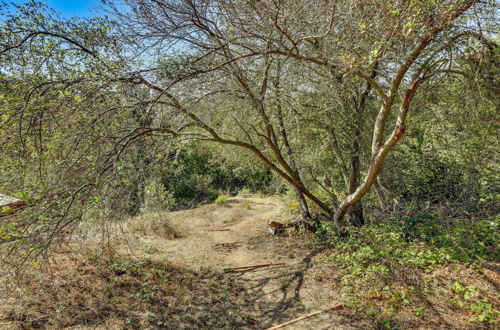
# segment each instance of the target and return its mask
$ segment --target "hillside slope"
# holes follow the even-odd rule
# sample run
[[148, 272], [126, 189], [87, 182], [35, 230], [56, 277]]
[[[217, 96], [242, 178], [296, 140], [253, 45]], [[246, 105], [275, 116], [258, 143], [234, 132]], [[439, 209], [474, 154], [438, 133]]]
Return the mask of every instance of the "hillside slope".
[[[272, 236], [267, 231], [268, 220], [285, 222], [292, 216], [283, 212], [282, 202], [276, 197], [246, 195], [230, 198], [225, 205], [205, 205], [185, 211], [148, 213], [129, 219], [113, 228], [104, 226], [104, 232], [97, 224], [81, 228], [65, 245], [56, 247], [47, 269], [35, 266], [22, 278], [6, 271], [0, 275], [0, 286], [6, 289], [0, 292], [0, 329], [34, 328], [103, 329], [264, 329], [337, 303], [345, 304], [346, 308], [325, 312], [288, 326], [283, 329], [394, 329], [402, 328], [423, 329], [438, 328], [463, 329], [494, 329], [497, 308], [500, 277], [493, 262], [488, 267], [474, 268], [458, 263], [444, 264], [424, 270], [415, 265], [402, 263], [397, 259], [401, 252], [409, 252], [420, 258], [419, 249], [424, 245], [399, 240], [397, 234], [368, 227], [364, 236], [368, 241], [333, 241], [334, 246], [326, 246], [309, 232]], [[233, 268], [263, 264], [280, 264], [272, 267], [227, 270]], [[341, 271], [341, 264], [352, 264], [357, 273]], [[386, 257], [372, 257], [378, 247]], [[351, 300], [356, 295], [364, 299], [356, 304]], [[426, 260], [434, 256], [425, 254], [421, 256]]]

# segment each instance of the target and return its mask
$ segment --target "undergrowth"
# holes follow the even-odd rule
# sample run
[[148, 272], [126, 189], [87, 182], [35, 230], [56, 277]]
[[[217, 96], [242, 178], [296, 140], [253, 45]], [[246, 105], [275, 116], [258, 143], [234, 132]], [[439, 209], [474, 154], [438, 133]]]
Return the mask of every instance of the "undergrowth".
[[459, 219], [448, 221], [438, 215], [428, 212], [422, 212], [415, 214], [409, 214], [392, 221], [403, 234], [407, 240], [424, 242], [435, 250], [440, 249], [446, 252], [450, 256], [453, 261], [458, 261], [470, 264], [476, 264], [485, 261], [496, 261], [500, 260], [500, 249], [498, 243], [500, 240], [499, 228], [500, 218], [477, 221]]
[[471, 328], [480, 327], [492, 327], [498, 323], [498, 300], [499, 296], [494, 287], [480, 287], [462, 282], [459, 275], [468, 272], [474, 272], [474, 277], [484, 276], [483, 266], [490, 262], [498, 261], [499, 248], [498, 220], [484, 220], [473, 223], [469, 221], [456, 221], [451, 225], [434, 218], [423, 215], [410, 215], [387, 224], [369, 225], [362, 228], [350, 228], [348, 238], [333, 238], [331, 242], [334, 247], [328, 259], [342, 270], [342, 289], [346, 305], [372, 316], [382, 328], [401, 328], [420, 324], [436, 318], [434, 325], [439, 325], [446, 321], [437, 319], [438, 313], [432, 310], [431, 306], [438, 304], [445, 309], [453, 310], [460, 309], [465, 321]]
[[129, 232], [141, 235], [142, 236], [155, 235], [164, 239], [173, 239], [182, 237], [182, 236], [178, 229], [172, 224], [171, 219], [167, 216], [165, 212], [151, 212], [146, 214], [142, 215], [127, 222], [126, 228]]
[[215, 200], [215, 204], [218, 206], [224, 206], [228, 204], [229, 200], [228, 200], [227, 196], [223, 195], [219, 195]]
[[8, 310], [5, 316], [6, 320], [19, 324], [23, 328], [62, 328], [78, 326], [132, 329], [157, 328], [187, 329], [198, 328], [238, 328], [251, 324], [255, 321], [237, 307], [244, 298], [232, 279], [222, 274], [211, 271], [192, 271], [149, 260], [137, 261], [118, 256], [106, 257], [94, 255], [85, 258], [60, 254], [54, 258], [52, 270], [45, 272], [35, 268], [32, 275], [26, 274], [21, 278], [11, 279], [10, 284], [16, 283], [17, 288], [22, 288], [23, 292], [20, 297]]

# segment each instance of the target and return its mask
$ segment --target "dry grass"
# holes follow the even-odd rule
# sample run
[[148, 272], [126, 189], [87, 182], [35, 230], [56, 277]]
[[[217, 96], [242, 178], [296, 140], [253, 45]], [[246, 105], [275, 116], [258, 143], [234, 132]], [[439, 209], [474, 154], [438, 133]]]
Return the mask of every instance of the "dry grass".
[[127, 221], [124, 225], [124, 231], [130, 233], [142, 236], [156, 236], [166, 240], [179, 238], [183, 237], [180, 232], [172, 222], [168, 212], [157, 212], [141, 215], [133, 218]]
[[[347, 285], [341, 281], [343, 275], [340, 269], [327, 258], [336, 246], [329, 247], [318, 241], [314, 235], [306, 231], [281, 237], [267, 235], [266, 221], [271, 220], [285, 222], [287, 217], [280, 212], [282, 206], [274, 199], [254, 196], [229, 199], [226, 207], [207, 205], [196, 209], [165, 213], [151, 213], [128, 220], [112, 234], [109, 242], [116, 252], [97, 253], [100, 233], [90, 231], [85, 240], [72, 244], [73, 250], [58, 249], [51, 257], [50, 269], [32, 268], [31, 274], [16, 278], [0, 273], [0, 287], [4, 286], [6, 290], [0, 290], [0, 328], [6, 328], [5, 322], [12, 324], [12, 329], [25, 328], [132, 329], [249, 329], [269, 327], [331, 304], [348, 302], [342, 288]], [[488, 325], [468, 322], [472, 314], [449, 301], [457, 293], [448, 288], [457, 280], [466, 285], [472, 285], [496, 304], [498, 300], [498, 270], [474, 270], [459, 265], [455, 267], [443, 266], [430, 275], [414, 268], [402, 269], [391, 277], [390, 291], [366, 282], [366, 293], [371, 297], [363, 302], [366, 308], [364, 312], [351, 308], [322, 314], [294, 325], [293, 329], [380, 329], [389, 326], [420, 329], [443, 327], [453, 329], [486, 327]], [[225, 267], [246, 266], [260, 263], [285, 263], [286, 266], [225, 274]], [[384, 323], [387, 307], [393, 303], [397, 307], [390, 323]], [[407, 305], [402, 294], [413, 285], [411, 303]], [[221, 232], [209, 230], [227, 228], [231, 230]], [[442, 291], [435, 291], [437, 280]], [[418, 307], [426, 308], [420, 315]], [[366, 313], [367, 308], [377, 315]]]
[[153, 261], [128, 259], [117, 255], [109, 256], [86, 255], [59, 252], [51, 258], [51, 269], [34, 269], [32, 274], [26, 274], [15, 282], [11, 282], [9, 296], [17, 298], [10, 301], [9, 306], [3, 306], [0, 325], [8, 323], [26, 328], [49, 328], [86, 327], [94, 329], [139, 329], [152, 328], [189, 329], [205, 327], [216, 328], [236, 328], [251, 324], [254, 321], [237, 307], [245, 297], [238, 295], [239, 290], [232, 279], [210, 271], [196, 272]]

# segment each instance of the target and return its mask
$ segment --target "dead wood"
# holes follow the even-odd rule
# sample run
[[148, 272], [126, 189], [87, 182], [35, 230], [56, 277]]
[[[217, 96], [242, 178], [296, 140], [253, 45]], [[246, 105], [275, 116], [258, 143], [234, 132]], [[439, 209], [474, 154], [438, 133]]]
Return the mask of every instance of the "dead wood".
[[296, 323], [297, 322], [308, 318], [321, 313], [327, 311], [335, 309], [339, 309], [343, 308], [343, 304], [335, 304], [330, 306], [329, 306], [318, 311], [312, 312], [303, 316], [300, 317], [286, 322], [269, 328], [266, 330], [272, 330], [281, 328], [290, 324]]
[[235, 267], [224, 269], [224, 271], [231, 271], [246, 270], [250, 269], [267, 267], [278, 266], [282, 266], [286, 264], [284, 263], [275, 263], [273, 264], [265, 264], [255, 265], [249, 266]]

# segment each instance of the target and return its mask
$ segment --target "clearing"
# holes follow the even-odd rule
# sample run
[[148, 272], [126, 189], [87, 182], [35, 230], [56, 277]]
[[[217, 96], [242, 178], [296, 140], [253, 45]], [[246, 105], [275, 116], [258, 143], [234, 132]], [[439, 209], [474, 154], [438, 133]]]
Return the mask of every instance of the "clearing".
[[[194, 209], [163, 214], [183, 237], [171, 240], [159, 239], [157, 235], [144, 235], [140, 230], [134, 240], [128, 240], [134, 252], [151, 250], [156, 252], [147, 256], [156, 261], [166, 261], [196, 270], [210, 269], [222, 272], [228, 268], [267, 264], [285, 263], [282, 266], [259, 268], [230, 273], [226, 275], [234, 278], [238, 287], [244, 290], [240, 295], [249, 298], [239, 308], [256, 322], [250, 328], [267, 328], [329, 305], [342, 302], [337, 283], [325, 283], [318, 285], [317, 276], [314, 281], [308, 280], [306, 275], [328, 272], [336, 272], [329, 266], [315, 266], [313, 270], [312, 258], [325, 249], [312, 235], [305, 233], [296, 236], [276, 237], [267, 233], [267, 221], [271, 220], [285, 222], [292, 217], [283, 213], [283, 204], [277, 197], [264, 197], [253, 195], [244, 195], [231, 198], [224, 206], [208, 205]], [[366, 328], [370, 326], [351, 313], [344, 310], [329, 311], [286, 327], [284, 329], [343, 329]], [[134, 227], [143, 220], [147, 221], [143, 215], [142, 219], [134, 219], [135, 223], [125, 227], [126, 232], [134, 231]], [[162, 214], [155, 215], [162, 219]]]
[[[8, 272], [0, 275], [0, 286], [11, 289], [0, 293], [0, 329], [51, 328], [86, 329], [265, 329], [337, 303], [344, 304], [342, 293], [342, 273], [328, 257], [333, 249], [319, 242], [315, 236], [307, 232], [279, 237], [267, 233], [267, 222], [271, 220], [285, 222], [293, 216], [284, 212], [280, 198], [251, 195], [231, 197], [225, 205], [206, 205], [184, 211], [149, 213], [130, 219], [117, 228], [98, 228], [95, 224], [74, 234], [70, 244], [57, 247], [52, 257], [48, 271], [39, 271], [39, 265], [22, 278]], [[494, 305], [498, 304], [498, 271], [486, 269], [475, 270], [456, 264], [438, 268], [435, 272], [428, 274], [411, 267], [394, 278], [391, 289], [375, 289], [382, 284], [362, 283], [364, 291], [371, 293], [363, 304], [373, 312], [357, 312], [352, 308], [334, 309], [287, 326], [282, 329], [383, 329], [398, 328], [429, 329], [433, 328], [464, 329], [489, 328], [494, 325], [470, 323], [471, 316], [480, 315], [495, 319]], [[395, 306], [396, 327], [381, 314], [382, 306]], [[262, 264], [282, 264], [278, 266], [230, 271], [226, 269]], [[474, 302], [480, 309], [479, 313], [468, 307]], [[483, 297], [488, 297], [488, 303], [477, 304]]]

